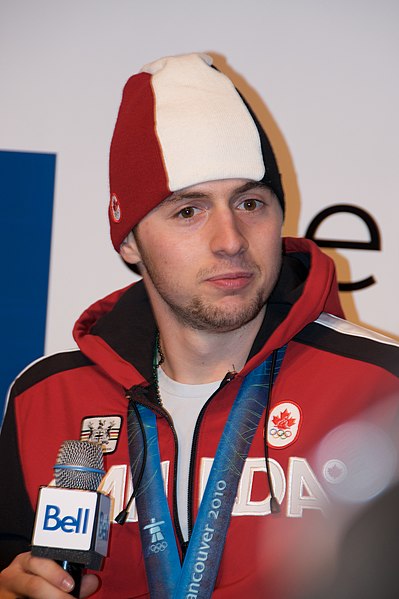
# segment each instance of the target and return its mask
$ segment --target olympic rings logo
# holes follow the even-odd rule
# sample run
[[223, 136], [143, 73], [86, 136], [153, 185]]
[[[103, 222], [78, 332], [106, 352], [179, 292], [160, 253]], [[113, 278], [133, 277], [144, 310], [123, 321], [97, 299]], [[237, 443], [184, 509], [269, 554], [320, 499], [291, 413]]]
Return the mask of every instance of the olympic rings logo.
[[149, 547], [149, 551], [153, 553], [158, 553], [164, 551], [167, 547], [168, 545], [166, 541], [162, 541], [151, 545]]
[[275, 438], [279, 438], [280, 440], [284, 440], [289, 438], [292, 436], [292, 432], [290, 430], [286, 430], [274, 428], [273, 427], [270, 431], [271, 436]]

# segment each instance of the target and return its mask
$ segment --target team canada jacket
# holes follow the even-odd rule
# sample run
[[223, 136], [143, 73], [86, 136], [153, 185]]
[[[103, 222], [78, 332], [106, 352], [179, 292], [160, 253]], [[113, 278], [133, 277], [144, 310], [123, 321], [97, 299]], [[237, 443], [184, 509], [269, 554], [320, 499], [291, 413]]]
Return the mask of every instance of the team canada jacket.
[[[272, 391], [267, 424], [267, 460], [263, 437], [264, 421], [259, 425], [242, 472], [213, 597], [217, 599], [280, 599], [292, 596], [317, 574], [317, 557], [331, 550], [336, 529], [328, 526], [331, 505], [354, 506], [374, 497], [388, 486], [395, 476], [395, 448], [386, 425], [395, 422], [398, 396], [398, 348], [396, 342], [344, 321], [339, 302], [333, 264], [311, 241], [296, 239], [285, 239], [282, 273], [268, 304], [264, 320], [243, 371], [226, 377], [220, 388], [205, 404], [197, 423], [192, 446], [189, 498], [189, 524], [193, 526], [208, 473], [228, 414], [245, 375], [269, 356], [273, 350], [287, 344], [286, 354]], [[80, 317], [73, 331], [79, 349], [46, 357], [26, 369], [12, 386], [0, 442], [0, 470], [3, 490], [0, 494], [0, 561], [3, 568], [15, 555], [29, 548], [39, 486], [48, 484], [53, 478], [53, 466], [61, 443], [68, 439], [102, 440], [104, 449], [106, 473], [101, 488], [113, 496], [113, 517], [121, 511], [132, 492], [126, 423], [127, 395], [132, 388], [143, 388], [137, 399], [156, 412], [162, 468], [176, 537], [184, 555], [184, 545], [177, 516], [175, 478], [178, 449], [171, 418], [154, 400], [151, 383], [156, 327], [142, 281], [96, 302]], [[100, 573], [101, 585], [95, 599], [148, 598], [148, 591], [134, 503], [125, 525], [112, 524], [108, 556]], [[280, 513], [271, 513], [269, 484], [265, 469], [269, 467], [274, 494], [280, 505]], [[370, 460], [370, 448], [377, 459]]]

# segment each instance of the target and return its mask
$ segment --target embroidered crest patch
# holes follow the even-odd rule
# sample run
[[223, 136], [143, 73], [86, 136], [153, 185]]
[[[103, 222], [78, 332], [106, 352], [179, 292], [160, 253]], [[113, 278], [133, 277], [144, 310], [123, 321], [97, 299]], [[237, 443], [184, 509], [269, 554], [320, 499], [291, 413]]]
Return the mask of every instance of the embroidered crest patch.
[[267, 440], [269, 446], [277, 449], [286, 447], [294, 442], [298, 436], [302, 418], [300, 407], [293, 402], [285, 401], [276, 405], [272, 410], [268, 421]]
[[122, 425], [122, 417], [117, 415], [113, 415], [109, 416], [99, 416], [87, 417], [83, 419], [81, 429], [81, 435], [80, 440], [85, 441], [89, 441], [101, 443], [103, 448], [103, 452], [108, 454], [113, 453], [116, 449]]

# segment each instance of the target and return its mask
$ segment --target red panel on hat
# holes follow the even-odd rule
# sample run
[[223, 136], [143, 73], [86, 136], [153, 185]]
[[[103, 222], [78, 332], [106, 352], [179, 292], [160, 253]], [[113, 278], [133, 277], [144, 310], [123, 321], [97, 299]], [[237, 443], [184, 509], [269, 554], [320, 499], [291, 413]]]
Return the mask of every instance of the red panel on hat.
[[114, 247], [118, 251], [121, 244], [132, 228], [151, 210], [170, 194], [164, 164], [155, 129], [155, 110], [154, 97], [151, 85], [151, 74], [141, 73], [130, 78], [126, 83], [110, 149], [110, 189], [112, 201], [110, 207], [111, 236]]

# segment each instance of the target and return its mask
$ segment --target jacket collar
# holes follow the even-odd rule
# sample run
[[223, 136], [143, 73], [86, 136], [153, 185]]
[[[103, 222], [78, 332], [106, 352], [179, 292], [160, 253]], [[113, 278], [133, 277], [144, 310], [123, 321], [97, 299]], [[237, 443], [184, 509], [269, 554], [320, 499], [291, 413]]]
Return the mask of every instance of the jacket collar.
[[[148, 385], [152, 375], [152, 365], [156, 333], [156, 325], [148, 297], [143, 282], [138, 282], [98, 302], [89, 308], [76, 323], [74, 330], [74, 337], [83, 352], [91, 359], [127, 388], [137, 384]], [[282, 267], [278, 281], [268, 301], [265, 317], [252, 348], [243, 374], [265, 359], [272, 351], [288, 342], [307, 324], [317, 318], [325, 308], [338, 316], [342, 315], [336, 287], [334, 266], [331, 260], [319, 251], [315, 244], [307, 240], [287, 239], [284, 243], [284, 251]]]

